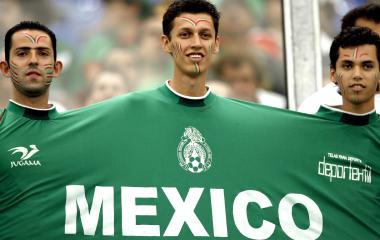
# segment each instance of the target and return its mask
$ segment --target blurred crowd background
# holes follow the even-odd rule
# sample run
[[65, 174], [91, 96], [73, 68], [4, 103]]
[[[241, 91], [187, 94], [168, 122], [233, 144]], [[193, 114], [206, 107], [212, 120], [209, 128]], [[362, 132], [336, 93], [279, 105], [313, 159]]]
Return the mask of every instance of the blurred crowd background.
[[[160, 45], [162, 15], [170, 1], [165, 0], [0, 0], [0, 31], [2, 44], [0, 45], [1, 59], [3, 59], [3, 42], [5, 31], [22, 20], [36, 20], [50, 27], [56, 34], [58, 42], [58, 59], [64, 63], [63, 74], [54, 80], [50, 96], [51, 100], [66, 109], [77, 108], [128, 92], [153, 88], [160, 85], [172, 75], [171, 57], [163, 52]], [[283, 41], [282, 0], [213, 0], [221, 13], [220, 27], [221, 43], [221, 53], [215, 57], [208, 79], [208, 84], [218, 95], [256, 102], [276, 107], [286, 108], [286, 85]], [[341, 17], [352, 8], [368, 2], [367, 0], [319, 0], [322, 35], [321, 40], [325, 79], [328, 75], [328, 52], [332, 39], [339, 31]], [[10, 80], [0, 76], [0, 108], [6, 107], [10, 95]]]

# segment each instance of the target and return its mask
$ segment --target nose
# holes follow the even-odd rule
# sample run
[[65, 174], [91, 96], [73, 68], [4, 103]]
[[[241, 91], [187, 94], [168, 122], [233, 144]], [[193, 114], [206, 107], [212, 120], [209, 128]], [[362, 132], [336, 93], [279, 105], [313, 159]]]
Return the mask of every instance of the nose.
[[37, 54], [34, 50], [33, 52], [32, 50], [30, 60], [30, 64], [34, 65], [38, 64], [38, 61]]
[[192, 40], [192, 44], [191, 46], [195, 48], [197, 48], [201, 47], [201, 43], [200, 36], [198, 34], [194, 34], [194, 36]]
[[355, 66], [353, 70], [353, 79], [357, 81], [361, 80], [362, 79], [362, 75], [361, 70], [359, 66]]

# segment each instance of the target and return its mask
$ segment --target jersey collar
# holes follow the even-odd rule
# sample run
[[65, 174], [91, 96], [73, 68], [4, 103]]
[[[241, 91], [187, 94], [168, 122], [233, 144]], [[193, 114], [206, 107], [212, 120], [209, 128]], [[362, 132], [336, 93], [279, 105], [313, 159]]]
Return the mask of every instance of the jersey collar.
[[331, 120], [337, 121], [351, 125], [355, 125], [360, 126], [371, 124], [379, 119], [379, 115], [377, 115], [376, 110], [371, 111], [367, 113], [362, 114], [358, 114], [345, 111], [344, 111], [340, 109], [325, 105], [321, 105], [317, 113], [317, 115], [325, 118]]
[[210, 90], [208, 86], [207, 88], [207, 92], [203, 96], [197, 97], [187, 96], [179, 93], [172, 88], [169, 84], [169, 79], [164, 85], [160, 87], [160, 91], [164, 93], [167, 96], [174, 102], [178, 104], [190, 107], [201, 107], [209, 105], [216, 97]]
[[13, 100], [10, 100], [6, 109], [10, 112], [28, 118], [38, 120], [48, 120], [54, 118], [60, 114], [57, 111], [55, 106], [53, 105], [48, 109], [41, 109], [29, 107], [18, 103]]

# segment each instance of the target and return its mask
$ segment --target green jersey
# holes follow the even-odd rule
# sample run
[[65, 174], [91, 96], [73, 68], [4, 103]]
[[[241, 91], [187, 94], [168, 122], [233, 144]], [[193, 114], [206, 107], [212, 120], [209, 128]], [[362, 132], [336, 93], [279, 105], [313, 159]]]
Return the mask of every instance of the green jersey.
[[150, 239], [154, 238], [200, 239], [380, 239], [380, 160], [380, 121], [376, 114], [341, 121], [341, 113], [326, 109], [320, 116], [307, 115], [219, 97], [211, 93], [204, 99], [186, 99], [175, 94], [163, 85], [157, 90], [130, 94], [82, 109], [60, 114], [52, 110], [42, 113], [10, 104], [0, 126], [0, 233], [3, 239]]

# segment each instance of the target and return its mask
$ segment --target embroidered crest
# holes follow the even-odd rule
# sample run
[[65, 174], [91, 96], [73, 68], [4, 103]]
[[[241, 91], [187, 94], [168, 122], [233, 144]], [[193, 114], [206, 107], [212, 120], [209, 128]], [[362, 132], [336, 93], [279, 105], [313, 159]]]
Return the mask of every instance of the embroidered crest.
[[200, 132], [200, 131], [193, 127], [190, 126], [185, 128], [185, 130], [177, 149], [177, 155], [180, 165], [183, 169], [192, 173], [200, 173], [206, 171], [211, 167], [212, 161], [212, 152], [205, 139]]

